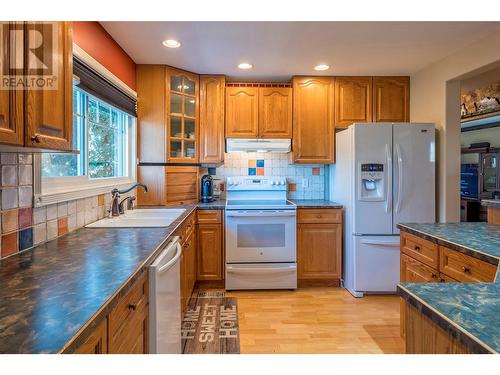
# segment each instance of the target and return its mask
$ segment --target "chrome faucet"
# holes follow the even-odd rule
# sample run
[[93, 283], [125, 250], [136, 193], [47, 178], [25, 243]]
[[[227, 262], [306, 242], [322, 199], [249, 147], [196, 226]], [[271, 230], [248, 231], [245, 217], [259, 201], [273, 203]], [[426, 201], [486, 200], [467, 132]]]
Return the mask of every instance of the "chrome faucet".
[[123, 205], [127, 200], [127, 208], [129, 209], [133, 208], [133, 202], [135, 199], [135, 197], [128, 197], [119, 202], [120, 194], [124, 194], [139, 186], [143, 187], [144, 190], [147, 194], [148, 190], [147, 186], [141, 183], [137, 183], [128, 188], [123, 190], [119, 190], [115, 187], [111, 192], [112, 197], [111, 206], [109, 212], [112, 216], [118, 216], [124, 213]]

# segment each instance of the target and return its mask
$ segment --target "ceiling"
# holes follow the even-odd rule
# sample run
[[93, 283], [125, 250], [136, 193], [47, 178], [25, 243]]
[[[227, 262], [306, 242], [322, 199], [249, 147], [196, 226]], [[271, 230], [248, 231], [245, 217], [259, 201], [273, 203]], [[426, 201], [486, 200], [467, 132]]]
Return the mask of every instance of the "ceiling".
[[[202, 74], [226, 74], [231, 80], [287, 80], [294, 75], [409, 75], [500, 29], [500, 22], [100, 22], [107, 31], [138, 64], [165, 64]], [[166, 39], [178, 39], [183, 45], [177, 49], [170, 49], [163, 46], [161, 42]], [[314, 66], [321, 63], [329, 64], [332, 69], [322, 72], [313, 71]], [[248, 70], [241, 70], [236, 67], [241, 62], [251, 62], [255, 68]]]

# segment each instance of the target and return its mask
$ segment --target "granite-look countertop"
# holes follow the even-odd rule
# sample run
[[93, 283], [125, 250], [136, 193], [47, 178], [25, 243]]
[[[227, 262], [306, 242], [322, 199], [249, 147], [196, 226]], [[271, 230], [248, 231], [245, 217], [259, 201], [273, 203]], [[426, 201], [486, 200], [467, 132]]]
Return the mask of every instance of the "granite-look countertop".
[[[500, 278], [497, 273], [496, 281], [491, 283], [401, 283], [398, 287], [399, 294], [442, 328], [460, 338], [477, 352], [494, 353], [500, 353]], [[496, 225], [484, 223], [450, 223], [416, 224], [398, 224], [399, 229], [433, 242], [456, 250], [497, 265], [500, 261], [500, 225]]]
[[223, 210], [225, 209], [226, 201], [225, 199], [218, 199], [214, 201], [206, 203], [199, 202], [196, 207], [201, 210]]
[[459, 337], [477, 352], [492, 353], [500, 353], [500, 283], [403, 283], [398, 286], [399, 294], [411, 303], [422, 309], [422, 313], [429, 317], [443, 329]]
[[500, 208], [500, 199], [482, 199], [481, 201], [481, 205], [483, 206], [496, 208]]
[[125, 292], [135, 279], [141, 275], [161, 250], [161, 246], [191, 212], [196, 209], [196, 205], [184, 205], [186, 210], [176, 221], [166, 228], [122, 228], [112, 229], [82, 228], [32, 249], [0, 260], [0, 353], [54, 353], [62, 351], [74, 336], [85, 331], [89, 322], [96, 319], [95, 323], [103, 319], [113, 304], [114, 297]]
[[309, 200], [301, 199], [287, 199], [291, 202], [297, 205], [298, 208], [332, 208], [339, 209], [344, 207], [340, 204], [332, 201], [319, 199], [313, 199]]
[[500, 225], [490, 224], [482, 222], [466, 222], [462, 223], [442, 223], [422, 224], [412, 223], [398, 224], [398, 228], [403, 231], [419, 236], [428, 240], [478, 258], [494, 264], [498, 264], [500, 259]]

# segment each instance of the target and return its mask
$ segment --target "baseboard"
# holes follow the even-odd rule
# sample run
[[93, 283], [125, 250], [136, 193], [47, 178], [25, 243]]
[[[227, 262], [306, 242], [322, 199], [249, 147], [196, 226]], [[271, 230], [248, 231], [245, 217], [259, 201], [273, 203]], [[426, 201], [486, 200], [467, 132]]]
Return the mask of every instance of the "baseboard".
[[197, 280], [195, 285], [195, 289], [223, 289], [225, 288], [225, 284], [224, 280]]
[[308, 287], [319, 287], [323, 286], [323, 287], [327, 286], [328, 287], [339, 287], [340, 285], [340, 280], [338, 279], [297, 279], [297, 284], [299, 288]]

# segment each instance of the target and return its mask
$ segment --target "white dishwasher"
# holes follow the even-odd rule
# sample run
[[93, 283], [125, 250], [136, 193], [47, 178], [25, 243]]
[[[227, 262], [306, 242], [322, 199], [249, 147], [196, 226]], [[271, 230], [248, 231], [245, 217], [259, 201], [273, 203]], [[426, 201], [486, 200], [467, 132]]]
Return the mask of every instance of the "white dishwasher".
[[157, 354], [181, 354], [181, 317], [180, 294], [180, 258], [182, 254], [182, 248], [179, 243], [179, 237], [175, 236], [169, 241], [162, 251], [149, 268], [149, 347], [150, 353]]

